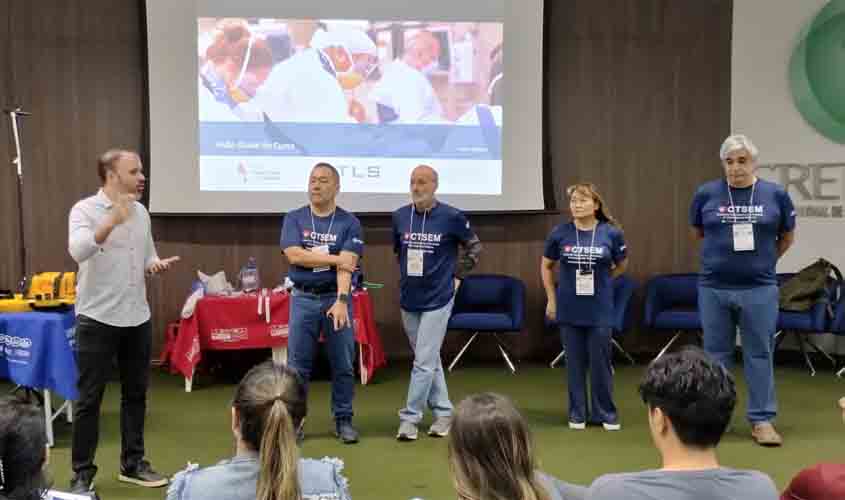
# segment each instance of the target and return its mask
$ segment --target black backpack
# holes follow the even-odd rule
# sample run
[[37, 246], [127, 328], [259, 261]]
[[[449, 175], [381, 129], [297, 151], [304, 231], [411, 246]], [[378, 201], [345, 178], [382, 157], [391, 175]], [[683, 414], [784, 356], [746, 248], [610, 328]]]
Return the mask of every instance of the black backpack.
[[[832, 315], [830, 303], [839, 299], [843, 277], [839, 269], [827, 260], [820, 258], [814, 263], [804, 268], [792, 277], [780, 285], [779, 294], [779, 308], [787, 311], [806, 312], [819, 302], [828, 304], [828, 312]], [[833, 297], [828, 297], [828, 291], [832, 291]]]

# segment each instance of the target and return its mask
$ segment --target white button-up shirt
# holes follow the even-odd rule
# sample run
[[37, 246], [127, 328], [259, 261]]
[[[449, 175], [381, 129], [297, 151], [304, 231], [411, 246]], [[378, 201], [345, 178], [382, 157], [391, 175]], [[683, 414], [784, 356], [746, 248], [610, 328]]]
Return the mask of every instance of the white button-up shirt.
[[96, 229], [108, 218], [113, 204], [101, 189], [97, 194], [77, 202], [69, 213], [69, 253], [78, 264], [76, 313], [112, 326], [123, 327], [137, 326], [150, 319], [150, 310], [146, 296], [145, 271], [158, 258], [152, 237], [150, 216], [144, 206], [136, 200], [131, 216], [123, 223], [114, 228], [101, 246], [95, 242]]

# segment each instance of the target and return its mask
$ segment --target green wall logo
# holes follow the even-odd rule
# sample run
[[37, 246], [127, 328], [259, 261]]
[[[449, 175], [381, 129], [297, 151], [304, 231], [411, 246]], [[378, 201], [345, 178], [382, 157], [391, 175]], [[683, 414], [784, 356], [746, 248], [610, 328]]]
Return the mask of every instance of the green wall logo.
[[845, 0], [831, 0], [820, 11], [800, 35], [799, 42], [791, 58], [789, 72], [791, 88], [796, 107], [807, 122], [824, 136], [840, 144], [845, 144]]

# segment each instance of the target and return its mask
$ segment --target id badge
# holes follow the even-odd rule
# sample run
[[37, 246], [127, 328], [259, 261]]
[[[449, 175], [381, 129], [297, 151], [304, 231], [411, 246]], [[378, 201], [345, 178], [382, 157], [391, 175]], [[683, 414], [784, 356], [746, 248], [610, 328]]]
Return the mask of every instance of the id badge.
[[407, 275], [414, 277], [422, 277], [424, 270], [424, 252], [420, 249], [407, 249]]
[[755, 247], [753, 227], [753, 224], [749, 223], [739, 223], [737, 224], [733, 224], [733, 239], [734, 251], [754, 251]]
[[584, 271], [578, 270], [576, 273], [576, 296], [595, 296], [594, 275], [593, 271]]
[[[326, 255], [330, 253], [328, 244], [318, 246], [311, 247], [311, 252]], [[329, 271], [330, 269], [329, 266], [313, 268], [312, 271], [315, 273]]]

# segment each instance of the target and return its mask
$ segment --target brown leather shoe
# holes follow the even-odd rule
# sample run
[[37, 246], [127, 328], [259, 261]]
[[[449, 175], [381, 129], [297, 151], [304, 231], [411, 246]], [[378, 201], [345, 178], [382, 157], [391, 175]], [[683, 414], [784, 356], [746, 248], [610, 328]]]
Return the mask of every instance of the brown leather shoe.
[[777, 447], [782, 445], [783, 441], [782, 437], [778, 433], [773, 425], [769, 422], [761, 422], [753, 425], [751, 433], [752, 437], [757, 444], [767, 447]]

